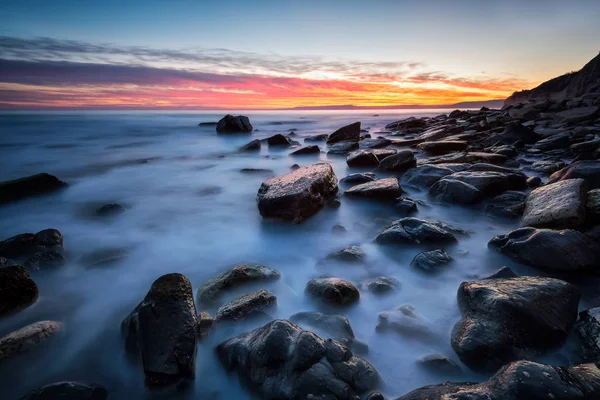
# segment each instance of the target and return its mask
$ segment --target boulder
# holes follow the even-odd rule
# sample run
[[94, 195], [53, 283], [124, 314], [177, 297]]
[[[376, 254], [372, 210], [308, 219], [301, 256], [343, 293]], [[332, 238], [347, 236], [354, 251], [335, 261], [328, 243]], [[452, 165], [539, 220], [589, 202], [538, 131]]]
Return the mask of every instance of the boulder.
[[395, 291], [400, 289], [401, 284], [397, 279], [390, 277], [380, 276], [360, 283], [361, 289], [365, 289], [375, 294], [383, 294]]
[[27, 197], [40, 195], [56, 191], [64, 188], [68, 185], [56, 177], [46, 173], [38, 174], [9, 181], [0, 182], [0, 204], [16, 201]]
[[517, 277], [502, 279], [488, 279], [461, 283], [457, 296], [462, 318], [453, 328], [451, 340], [452, 347], [463, 362], [472, 369], [492, 372], [509, 362], [534, 357], [545, 353], [561, 345], [565, 340], [576, 319], [580, 293], [576, 287], [568, 283], [557, 279], [540, 277]]
[[239, 149], [239, 152], [258, 151], [261, 149], [261, 144], [260, 140], [256, 139], [254, 139]]
[[381, 170], [386, 171], [403, 172], [407, 170], [416, 166], [416, 160], [412, 151], [408, 150], [404, 150], [384, 158], [380, 161], [379, 168]]
[[437, 385], [432, 385], [417, 389], [397, 399], [398, 400], [522, 400], [545, 400], [549, 399], [560, 400], [595, 400], [600, 390], [600, 369], [593, 364], [587, 364], [571, 367], [559, 367], [527, 361], [518, 361], [506, 365], [487, 381], [479, 384], [471, 383], [457, 383], [447, 382]]
[[347, 155], [346, 162], [349, 167], [377, 167], [379, 164], [379, 160], [377, 156], [371, 151], [367, 150], [357, 150]]
[[350, 188], [344, 192], [345, 195], [350, 196], [374, 199], [383, 200], [393, 200], [399, 197], [402, 192], [397, 178], [385, 178], [357, 185]]
[[334, 144], [339, 142], [348, 141], [358, 142], [360, 137], [360, 132], [361, 122], [356, 122], [338, 129], [329, 136], [327, 140], [327, 144]]
[[350, 152], [358, 149], [359, 148], [359, 144], [357, 142], [353, 141], [342, 141], [344, 142], [339, 142], [332, 145], [329, 149], [327, 153], [327, 154], [336, 155], [345, 155]]
[[399, 152], [395, 149], [388, 149], [379, 148], [375, 149], [371, 149], [370, 151], [377, 156], [378, 159], [381, 160], [385, 158], [398, 153]]
[[580, 179], [570, 179], [564, 180], [535, 189], [530, 193], [525, 202], [525, 208], [521, 224], [522, 227], [550, 228], [560, 229], [567, 228], [575, 228], [581, 225], [585, 222], [586, 210], [587, 192], [585, 180]]
[[525, 201], [527, 197], [527, 193], [516, 191], [506, 191], [506, 192], [492, 199], [486, 208], [487, 214], [503, 218], [512, 218], [510, 219], [520, 218], [525, 208]]
[[183, 274], [171, 273], [162, 276], [155, 281], [142, 302], [123, 321], [121, 325], [121, 332], [125, 339], [126, 350], [134, 356], [140, 356], [144, 371], [147, 385], [165, 385], [177, 382], [183, 378], [195, 378], [196, 341], [198, 322], [191, 283]]
[[410, 117], [402, 120], [395, 121], [386, 125], [384, 129], [391, 129], [396, 130], [407, 131], [414, 130], [419, 131], [427, 127], [427, 120], [425, 119], [413, 117]]
[[62, 330], [62, 324], [52, 321], [40, 321], [26, 326], [0, 338], [0, 361], [13, 357], [21, 353], [27, 352], [32, 350], [56, 335]]
[[262, 184], [258, 191], [258, 207], [261, 215], [266, 218], [274, 218], [286, 220], [298, 223], [315, 214], [332, 198], [337, 194], [338, 188], [337, 179], [330, 164], [316, 164], [297, 169], [287, 174], [269, 179]]
[[577, 161], [562, 169], [552, 174], [549, 179], [548, 183], [555, 183], [555, 182], [568, 179], [581, 178], [585, 180], [589, 189], [600, 189], [600, 161], [596, 160], [591, 161]]
[[432, 271], [437, 270], [442, 267], [452, 262], [453, 260], [444, 250], [440, 249], [423, 252], [416, 255], [411, 262], [412, 266], [420, 269], [426, 271]]
[[365, 261], [366, 255], [364, 251], [358, 246], [350, 246], [341, 250], [331, 253], [327, 255], [326, 260], [337, 261], [349, 263], [361, 263]]
[[293, 141], [289, 138], [281, 134], [277, 134], [267, 138], [267, 142], [269, 146], [289, 146], [293, 144]]
[[354, 173], [356, 174], [351, 174], [341, 179], [340, 183], [349, 184], [358, 184], [370, 182], [377, 180], [377, 176], [373, 173]]
[[390, 139], [382, 138], [375, 139], [367, 138], [368, 139], [364, 139], [359, 142], [359, 148], [368, 149], [372, 149], [385, 147], [389, 146], [392, 142]]
[[35, 303], [38, 298], [39, 294], [37, 285], [29, 275], [24, 267], [20, 265], [8, 265], [0, 267], [0, 317], [7, 316], [23, 309]]
[[600, 307], [596, 307], [580, 312], [579, 318], [573, 330], [576, 332], [580, 346], [580, 357], [586, 362], [600, 363]]
[[412, 217], [406, 217], [390, 223], [376, 238], [376, 242], [384, 244], [405, 243], [409, 244], [430, 243], [453, 243], [457, 240], [453, 233], [466, 234], [464, 230], [439, 221], [419, 219]]
[[546, 269], [564, 271], [578, 271], [593, 270], [598, 267], [598, 259], [597, 255], [600, 250], [600, 244], [585, 234], [572, 229], [558, 230], [527, 228], [521, 228], [505, 234], [496, 236], [490, 240], [489, 246], [496, 248], [505, 255], [519, 262], [541, 268]]
[[20, 400], [54, 400], [58, 399], [63, 400], [104, 400], [108, 399], [108, 392], [104, 387], [97, 385], [91, 385], [75, 382], [56, 382], [42, 387], [21, 398]]
[[228, 114], [220, 120], [218, 122], [215, 130], [219, 133], [248, 133], [252, 132], [253, 128], [247, 116], [233, 116]]
[[417, 149], [418, 148], [430, 154], [436, 155], [440, 155], [449, 153], [457, 151], [462, 151], [467, 149], [468, 145], [467, 141], [450, 141], [448, 140], [446, 141], [423, 142], [417, 145]]
[[242, 382], [259, 397], [265, 399], [291, 399], [295, 400], [310, 399], [353, 400], [359, 398], [358, 395], [373, 389], [379, 382], [378, 374], [374, 367], [363, 359], [356, 356], [344, 345], [331, 339], [323, 340], [313, 333], [305, 330], [286, 320], [275, 320], [263, 326], [222, 343], [217, 348], [217, 353], [223, 365], [230, 371], [236, 371]]
[[220, 307], [217, 311], [215, 317], [215, 321], [233, 320], [233, 321], [242, 319], [254, 314], [262, 312], [272, 307], [276, 304], [276, 296], [263, 289], [258, 291], [245, 294], [237, 297], [228, 303]]
[[349, 305], [355, 303], [359, 300], [360, 296], [359, 292], [353, 284], [347, 281], [337, 278], [317, 278], [309, 281], [306, 286], [305, 293], [317, 300], [330, 305]]
[[34, 234], [30, 233], [20, 234], [0, 242], [0, 257], [4, 257], [14, 259], [21, 262], [31, 271], [36, 271], [41, 269], [57, 267], [62, 265], [66, 262], [63, 256], [63, 238], [61, 233], [55, 229], [46, 229]]
[[292, 152], [290, 155], [303, 155], [316, 154], [320, 153], [320, 149], [318, 146], [314, 145], [312, 146], [306, 146]]
[[555, 116], [557, 118], [562, 122], [570, 125], [573, 124], [594, 119], [600, 116], [600, 108], [596, 106], [589, 106], [587, 107], [582, 107], [574, 108], [556, 113]]
[[280, 279], [280, 273], [276, 270], [269, 267], [257, 265], [238, 265], [222, 273], [216, 277], [211, 279], [205, 283], [198, 289], [197, 298], [198, 304], [208, 304], [213, 303], [220, 298], [223, 292], [249, 283], [258, 282], [268, 282]]
[[376, 331], [393, 331], [402, 335], [420, 337], [432, 335], [429, 324], [421, 315], [417, 313], [413, 306], [409, 305], [403, 305], [392, 310], [383, 312], [378, 315], [378, 323], [376, 327]]

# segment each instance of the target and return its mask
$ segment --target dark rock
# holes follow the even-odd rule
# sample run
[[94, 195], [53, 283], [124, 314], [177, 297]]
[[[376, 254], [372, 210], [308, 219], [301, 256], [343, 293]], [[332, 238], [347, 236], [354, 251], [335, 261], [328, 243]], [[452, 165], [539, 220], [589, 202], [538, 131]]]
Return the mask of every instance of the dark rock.
[[424, 129], [427, 125], [427, 121], [424, 119], [420, 119], [413, 117], [408, 118], [404, 119], [390, 123], [385, 126], [385, 129], [391, 129], [404, 131], [409, 130], [419, 130]]
[[407, 216], [414, 213], [418, 211], [417, 207], [417, 203], [413, 200], [409, 198], [406, 197], [401, 199], [395, 204], [395, 208], [399, 213], [400, 214], [404, 216]]
[[338, 314], [325, 314], [318, 312], [300, 312], [290, 316], [290, 321], [299, 325], [306, 325], [309, 327], [327, 332], [329, 335], [337, 340], [348, 339], [354, 339], [355, 335], [349, 321], [345, 316]]
[[477, 370], [494, 371], [509, 362], [542, 354], [562, 345], [576, 319], [580, 293], [576, 287], [557, 279], [538, 277], [516, 277], [504, 279], [489, 279], [462, 283], [458, 290], [458, 303], [463, 318], [454, 327], [451, 340], [452, 346], [462, 361], [471, 368]]
[[439, 180], [434, 184], [433, 184], [429, 190], [429, 194], [438, 200], [448, 203], [465, 205], [478, 203], [484, 199], [484, 194], [475, 187], [470, 184], [459, 180], [443, 178]]
[[114, 216], [126, 211], [125, 207], [119, 204], [115, 203], [110, 203], [112, 204], [108, 204], [104, 205], [96, 210], [96, 215], [103, 217], [107, 217]]
[[46, 173], [39, 174], [8, 181], [0, 182], [0, 204], [16, 201], [26, 197], [41, 195], [47, 193], [53, 192], [60, 189], [64, 188], [68, 185], [54, 176]]
[[255, 151], [257, 151], [261, 149], [261, 144], [260, 140], [256, 139], [254, 139], [239, 149], [240, 152]]
[[290, 168], [293, 172], [294, 171], [300, 168], [301, 167], [297, 164], [293, 164]]
[[409, 150], [404, 150], [392, 155], [386, 157], [381, 160], [379, 165], [379, 169], [385, 171], [393, 171], [402, 172], [407, 170], [416, 166], [416, 160], [413, 153]]
[[368, 149], [372, 149], [386, 147], [393, 143], [390, 139], [382, 138], [374, 139], [366, 138], [368, 139], [364, 139], [359, 142], [359, 148]]
[[228, 114], [220, 120], [218, 122], [215, 130], [219, 133], [248, 133], [252, 132], [253, 128], [247, 116], [233, 116]]
[[343, 234], [347, 233], [347, 229], [344, 226], [337, 224], [332, 227], [332, 233], [337, 234]]
[[331, 198], [327, 203], [327, 207], [334, 209], [336, 209], [340, 207], [341, 205], [341, 201], [337, 198]]
[[539, 150], [544, 152], [559, 149], [568, 148], [570, 144], [570, 134], [565, 132], [566, 133], [559, 133], [545, 138], [535, 143], [532, 148]]
[[318, 146], [314, 145], [315, 146], [306, 146], [299, 149], [291, 153], [291, 155], [301, 155], [316, 154], [320, 153], [320, 149]]
[[398, 290], [400, 287], [400, 282], [394, 278], [382, 276], [363, 282], [361, 282], [360, 287], [365, 288], [375, 294], [382, 294], [392, 292]]
[[316, 399], [349, 400], [357, 399], [358, 395], [373, 389], [379, 382], [378, 374], [374, 367], [364, 360], [356, 356], [346, 347], [340, 343], [332, 340], [323, 340], [314, 334], [284, 320], [275, 320], [261, 327], [222, 343], [217, 348], [217, 352], [223, 365], [230, 371], [235, 370], [245, 384], [262, 399]]
[[507, 278], [511, 278], [519, 276], [513, 272], [509, 267], [503, 266], [497, 271], [493, 274], [487, 277], [481, 279], [490, 279]]
[[349, 141], [358, 142], [360, 137], [360, 130], [361, 122], [355, 122], [355, 123], [345, 126], [337, 130], [329, 136], [327, 140], [327, 144], [332, 144], [345, 141]]
[[501, 133], [493, 134], [489, 139], [490, 144], [500, 143], [508, 145], [513, 145], [518, 142], [524, 144], [529, 144], [537, 142], [539, 140], [539, 136], [535, 132], [529, 128], [524, 126], [519, 123], [510, 123], [505, 126], [505, 130]]
[[386, 178], [384, 179], [379, 179], [374, 181], [356, 185], [345, 191], [344, 195], [350, 196], [374, 199], [383, 200], [392, 200], [398, 198], [402, 192], [397, 178]]
[[277, 134], [267, 138], [267, 142], [269, 146], [289, 146], [293, 144], [292, 140], [285, 136], [281, 134]]
[[357, 150], [347, 155], [346, 162], [349, 167], [377, 167], [379, 164], [379, 160], [377, 156], [371, 151], [367, 150]]
[[198, 321], [193, 296], [192, 286], [188, 278], [181, 274], [173, 273], [161, 276], [154, 282], [144, 299], [121, 324], [121, 331], [125, 339], [127, 351], [135, 355], [141, 355], [147, 385], [164, 385], [176, 382], [182, 378], [194, 378], [195, 374], [196, 341]]
[[210, 332], [215, 321], [211, 315], [207, 312], [201, 312], [197, 317], [198, 323], [197, 330], [197, 334], [200, 339], [207, 337]]
[[29, 275], [23, 266], [19, 265], [9, 265], [0, 267], [0, 318], [12, 314], [25, 308], [36, 302], [38, 298], [39, 294], [37, 285]]
[[542, 185], [542, 181], [540, 177], [536, 176], [528, 177], [526, 183], [528, 187], [533, 188], [534, 188], [538, 187]]
[[371, 393], [366, 399], [367, 400], [385, 400], [385, 398], [382, 393], [377, 392], [373, 392], [375, 393]]
[[419, 360], [419, 364], [424, 368], [433, 372], [446, 374], [451, 375], [459, 374], [463, 371], [458, 364], [452, 360], [445, 356], [438, 354], [432, 354], [423, 357]]
[[532, 171], [550, 174], [555, 172], [559, 170], [565, 166], [564, 162], [560, 161], [540, 160], [542, 161], [537, 161], [531, 164], [529, 167]]
[[211, 121], [207, 122], [201, 122], [197, 125], [200, 126], [214, 126], [218, 125], [218, 122], [214, 121]]
[[332, 253], [327, 256], [326, 259], [327, 260], [339, 261], [349, 263], [361, 263], [365, 261], [366, 255], [364, 251], [358, 246], [350, 246], [340, 250]]
[[430, 187], [443, 177], [450, 175], [455, 172], [459, 172], [443, 165], [423, 165], [407, 171], [402, 177], [403, 182], [405, 182], [409, 185], [419, 187], [426, 188]]
[[456, 242], [456, 238], [453, 233], [466, 233], [465, 231], [440, 221], [430, 220], [425, 220], [412, 217], [407, 217], [392, 222], [376, 237], [376, 241], [383, 244], [402, 243], [451, 243]]
[[525, 106], [521, 108], [514, 108], [509, 111], [509, 116], [512, 118], [524, 120], [526, 121], [533, 120], [539, 117], [540, 113], [540, 110], [531, 106]]
[[586, 208], [587, 220], [592, 222], [596, 222], [600, 221], [600, 189], [595, 189], [587, 192], [587, 199]]
[[548, 183], [554, 183], [561, 180], [580, 178], [585, 179], [589, 190], [600, 188], [600, 161], [595, 160], [593, 161], [577, 161], [562, 169], [552, 174], [549, 179]]
[[34, 234], [28, 233], [15, 236], [0, 242], [0, 256], [15, 259], [19, 261], [23, 261], [25, 266], [30, 270], [35, 271], [46, 268], [51, 268], [63, 265], [66, 261], [62, 255], [63, 249], [63, 238], [61, 233], [55, 229], [47, 229]]
[[440, 249], [430, 251], [422, 252], [416, 255], [411, 262], [411, 265], [415, 267], [426, 271], [430, 271], [437, 270], [442, 267], [452, 262], [453, 260], [444, 250]]
[[600, 308], [593, 308], [583, 311], [579, 315], [579, 319], [576, 324], [574, 329], [578, 336], [579, 343], [581, 348], [581, 358], [586, 362], [592, 362], [598, 364], [600, 360]]
[[228, 303], [220, 307], [217, 311], [215, 317], [215, 321], [233, 320], [233, 321], [242, 319], [256, 313], [261, 312], [270, 308], [276, 304], [276, 296], [265, 290], [260, 290], [258, 291], [249, 293], [239, 296]]
[[265, 266], [255, 265], [238, 265], [222, 273], [216, 277], [209, 280], [199, 288], [197, 295], [197, 300], [199, 304], [204, 303], [212, 303], [219, 299], [223, 292], [253, 282], [268, 282], [280, 279], [280, 274], [277, 270]]
[[341, 179], [340, 183], [349, 184], [358, 184], [370, 182], [377, 180], [377, 176], [373, 173], [354, 173], [356, 174], [351, 174]]
[[492, 199], [486, 208], [487, 213], [491, 215], [503, 218], [520, 218], [525, 208], [525, 201], [527, 197], [527, 194], [519, 191], [508, 191]]
[[526, 185], [526, 176], [519, 173], [507, 173], [491, 171], [481, 171], [471, 170], [453, 173], [440, 179], [430, 188], [429, 193], [438, 199], [443, 201], [460, 204], [471, 204], [479, 202], [485, 198], [497, 195], [509, 189], [523, 189]]
[[353, 284], [347, 281], [337, 278], [316, 278], [307, 283], [305, 291], [308, 295], [327, 304], [334, 305], [349, 305], [358, 301], [360, 296], [359, 292]]
[[97, 385], [91, 385], [75, 382], [57, 382], [42, 387], [21, 398], [20, 400], [104, 400], [108, 399], [108, 392], [104, 387]]
[[381, 160], [385, 158], [398, 153], [399, 152], [395, 149], [384, 149], [378, 148], [380, 149], [371, 149], [370, 151], [377, 156], [378, 159]]
[[239, 172], [246, 174], [253, 174], [270, 175], [274, 175], [274, 171], [269, 169], [253, 168], [242, 168]]
[[435, 141], [433, 142], [425, 142], [421, 143], [416, 147], [430, 154], [437, 155], [447, 154], [447, 153], [466, 150], [469, 144], [465, 141]]
[[325, 141], [328, 139], [329, 135], [325, 134], [319, 134], [321, 135], [317, 135], [309, 136], [305, 138], [305, 142], [316, 142]]
[[316, 164], [298, 169], [282, 176], [272, 178], [264, 182], [259, 189], [257, 198], [259, 211], [263, 217], [283, 219], [298, 223], [315, 214], [324, 206], [329, 199], [335, 196], [338, 190], [337, 179], [330, 164]]
[[587, 107], [581, 107], [563, 111], [556, 113], [555, 116], [565, 123], [570, 125], [573, 124], [594, 119], [600, 116], [600, 108], [596, 106], [591, 106]]
[[378, 317], [378, 323], [376, 329], [379, 331], [391, 330], [403, 335], [410, 336], [427, 336], [431, 334], [429, 324], [422, 316], [421, 317], [411, 305], [403, 305], [392, 310], [380, 313]]
[[360, 145], [356, 142], [348, 141], [342, 141], [344, 142], [339, 142], [332, 145], [327, 153], [327, 154], [336, 155], [345, 155], [350, 152], [358, 149]]
[[35, 323], [28, 325], [5, 336], [0, 339], [0, 361], [13, 357], [21, 353], [27, 352], [32, 350], [56, 335], [62, 330], [62, 324], [52, 321], [40, 321]]

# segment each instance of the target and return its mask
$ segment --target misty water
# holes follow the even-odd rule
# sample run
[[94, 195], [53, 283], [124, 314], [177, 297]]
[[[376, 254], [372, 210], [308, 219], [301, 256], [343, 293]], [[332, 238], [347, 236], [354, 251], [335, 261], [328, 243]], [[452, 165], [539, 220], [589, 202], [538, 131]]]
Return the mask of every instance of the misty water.
[[[382, 246], [372, 241], [385, 224], [401, 216], [392, 205], [342, 197], [340, 209], [326, 208], [300, 225], [263, 220], [257, 210], [256, 195], [260, 184], [269, 177], [289, 172], [292, 164], [306, 165], [322, 161], [331, 162], [338, 179], [361, 169], [348, 169], [344, 157], [321, 154], [293, 157], [292, 150], [263, 147], [260, 153], [236, 153], [238, 148], [252, 139], [295, 130], [300, 143], [304, 136], [329, 133], [359, 119], [374, 137], [388, 123], [402, 117], [436, 115], [445, 111], [366, 111], [332, 112], [246, 112], [256, 131], [251, 135], [217, 135], [214, 126], [198, 126], [198, 122], [217, 121], [225, 113], [197, 112], [88, 112], [0, 114], [0, 181], [47, 171], [70, 184], [65, 191], [0, 206], [1, 240], [20, 233], [56, 228], [62, 232], [68, 263], [64, 267], [32, 274], [40, 289], [40, 298], [33, 306], [0, 321], [0, 336], [42, 319], [64, 322], [64, 333], [29, 353], [0, 363], [0, 393], [9, 400], [45, 384], [66, 379], [105, 385], [115, 398], [179, 398], [252, 399], [234, 375], [228, 375], [215, 356], [214, 347], [224, 340], [264, 324], [264, 320], [243, 321], [221, 326], [199, 343], [196, 364], [196, 377], [191, 386], [152, 392], [145, 388], [142, 367], [127, 360], [119, 325], [161, 274], [180, 272], [190, 278], [195, 292], [204, 281], [237, 264], [263, 264], [281, 271], [281, 281], [260, 285], [277, 295], [277, 307], [269, 313], [275, 318], [287, 318], [298, 311], [328, 311], [304, 296], [306, 281], [321, 275], [339, 276], [356, 284], [374, 276], [391, 276], [402, 282], [398, 292], [378, 296], [362, 289], [359, 303], [339, 311], [348, 316], [357, 338], [369, 344], [369, 353], [363, 356], [377, 368], [383, 379], [381, 391], [392, 399], [422, 385], [440, 383], [447, 380], [482, 381], [489, 376], [474, 374], [465, 367], [459, 377], [430, 372], [417, 364], [420, 357], [440, 353], [460, 362], [450, 346], [450, 332], [459, 315], [455, 294], [461, 282], [490, 274], [505, 264], [528, 273], [486, 246], [491, 237], [515, 228], [519, 222], [499, 220], [486, 215], [484, 207], [465, 208], [432, 203], [425, 193], [404, 186], [407, 196], [425, 201], [415, 216], [443, 221], [472, 231], [469, 236], [460, 236], [457, 244], [443, 247], [455, 260], [437, 274], [428, 274], [409, 266], [413, 257], [421, 251], [440, 247]], [[378, 313], [410, 303], [428, 324], [431, 334], [414, 337], [376, 330]], [[350, 245], [360, 245], [368, 255], [366, 265], [317, 265], [327, 254]], [[82, 260], [100, 251], [117, 251], [127, 255], [113, 264], [88, 267]], [[97, 219], [93, 213], [100, 205], [116, 202], [124, 205], [128, 211], [111, 219]], [[563, 349], [543, 359], [560, 365], [570, 362]], [[348, 229], [346, 234], [333, 234], [332, 227], [338, 224]], [[250, 289], [246, 286], [228, 294], [224, 301]], [[243, 174], [243, 168], [268, 170]], [[313, 330], [324, 338], [328, 334]]]

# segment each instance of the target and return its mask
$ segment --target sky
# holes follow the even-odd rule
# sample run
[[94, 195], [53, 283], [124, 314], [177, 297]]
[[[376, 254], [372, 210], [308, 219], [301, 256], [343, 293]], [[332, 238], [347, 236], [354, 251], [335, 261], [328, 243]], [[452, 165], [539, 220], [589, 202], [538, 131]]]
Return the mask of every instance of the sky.
[[507, 98], [513, 91], [531, 88], [548, 79], [578, 69], [598, 54], [600, 47], [600, 0], [505, 0], [501, 1], [467, 0], [339, 0], [253, 0], [86, 1], [76, 0], [0, 0], [0, 109], [82, 108], [101, 109], [245, 109], [335, 105], [378, 106], [411, 105], [434, 105]]

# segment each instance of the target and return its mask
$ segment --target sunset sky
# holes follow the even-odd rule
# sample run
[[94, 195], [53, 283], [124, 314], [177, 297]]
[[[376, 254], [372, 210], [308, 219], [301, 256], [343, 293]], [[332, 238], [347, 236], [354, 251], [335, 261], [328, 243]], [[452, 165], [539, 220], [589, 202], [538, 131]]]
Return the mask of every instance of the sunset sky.
[[600, 0], [506, 0], [498, 2], [466, 0], [327, 1], [262, 1], [230, 0], [208, 1], [53, 1], [0, 0], [0, 109], [80, 108], [121, 109], [171, 108], [175, 109], [250, 108], [283, 108], [326, 105], [389, 106], [394, 105], [432, 105], [505, 98], [514, 91], [532, 87], [545, 80], [582, 67], [600, 51]]

